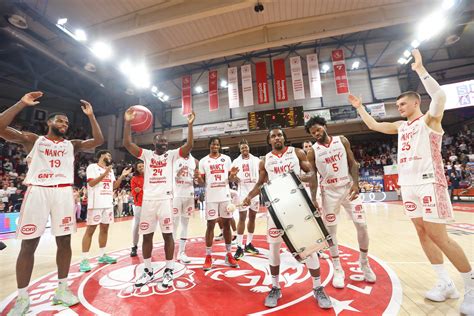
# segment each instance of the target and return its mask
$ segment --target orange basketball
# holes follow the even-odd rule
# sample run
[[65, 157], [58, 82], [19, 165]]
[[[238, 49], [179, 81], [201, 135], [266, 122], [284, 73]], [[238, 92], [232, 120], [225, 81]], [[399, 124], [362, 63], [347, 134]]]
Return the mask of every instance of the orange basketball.
[[131, 107], [134, 111], [135, 113], [135, 117], [131, 122], [131, 129], [135, 132], [143, 132], [147, 130], [152, 126], [153, 120], [153, 115], [149, 109], [144, 106], [140, 105], [135, 105]]

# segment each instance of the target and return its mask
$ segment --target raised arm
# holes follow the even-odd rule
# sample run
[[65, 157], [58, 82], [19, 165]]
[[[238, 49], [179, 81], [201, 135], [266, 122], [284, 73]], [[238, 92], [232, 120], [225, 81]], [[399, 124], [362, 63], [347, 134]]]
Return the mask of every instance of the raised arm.
[[193, 134], [193, 125], [195, 118], [195, 113], [193, 112], [187, 116], [188, 123], [188, 134], [186, 142], [180, 149], [181, 149], [181, 155], [184, 157], [188, 156], [192, 148], [194, 143]]
[[350, 94], [348, 98], [349, 101], [352, 105], [357, 111], [360, 116], [369, 129], [379, 132], [387, 134], [398, 134], [398, 128], [401, 124], [401, 121], [393, 122], [394, 123], [388, 122], [378, 122], [366, 111], [364, 106], [363, 106], [361, 98], [355, 96]]
[[74, 146], [75, 152], [80, 151], [92, 149], [96, 148], [104, 143], [104, 138], [102, 132], [98, 123], [95, 117], [92, 106], [90, 103], [84, 100], [79, 100], [82, 104], [81, 107], [83, 112], [89, 119], [91, 125], [92, 131], [92, 138], [85, 140], [73, 140], [71, 141]]
[[347, 161], [349, 169], [353, 182], [349, 195], [349, 200], [353, 200], [357, 198], [359, 194], [359, 165], [357, 161], [355, 160], [354, 155], [351, 149], [350, 144], [346, 137], [342, 136], [341, 137], [341, 141], [346, 151], [347, 157]]
[[124, 168], [120, 176], [115, 180], [113, 184], [113, 188], [114, 190], [119, 188], [121, 183], [125, 177], [126, 178], [131, 172], [132, 171], [132, 167], [128, 167], [130, 168]]
[[136, 114], [133, 108], [129, 108], [124, 114], [124, 124], [123, 141], [123, 145], [127, 150], [129, 153], [136, 157], [140, 156], [140, 147], [136, 145], [136, 144], [132, 142], [131, 131], [131, 126], [130, 122], [134, 119]]
[[259, 164], [259, 177], [257, 182], [254, 187], [248, 194], [242, 202], [243, 207], [244, 206], [249, 206], [251, 202], [251, 199], [258, 195], [260, 192], [261, 188], [266, 181], [268, 176], [267, 172], [265, 168], [265, 159], [262, 159]]

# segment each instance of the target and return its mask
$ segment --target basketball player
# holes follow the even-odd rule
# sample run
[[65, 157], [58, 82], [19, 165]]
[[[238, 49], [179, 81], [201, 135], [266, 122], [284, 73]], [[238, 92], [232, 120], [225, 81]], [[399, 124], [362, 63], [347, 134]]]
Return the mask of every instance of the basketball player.
[[195, 178], [198, 184], [202, 186], [205, 182], [206, 191], [205, 195], [206, 199], [206, 218], [207, 224], [205, 237], [206, 241], [206, 256], [203, 268], [204, 272], [212, 269], [212, 248], [214, 233], [214, 228], [218, 217], [221, 218], [223, 226], [223, 232], [226, 250], [225, 264], [231, 267], [239, 267], [231, 252], [232, 233], [230, 220], [231, 221], [234, 210], [228, 209], [231, 199], [229, 181], [234, 181], [239, 170], [235, 167], [231, 167], [231, 160], [229, 156], [220, 153], [221, 145], [221, 140], [217, 137], [211, 137], [209, 140], [210, 154], [203, 158], [199, 162], [199, 170], [195, 172]]
[[185, 247], [187, 238], [188, 226], [190, 217], [194, 209], [194, 174], [199, 162], [190, 154], [185, 157], [179, 157], [175, 163], [174, 178], [173, 218], [173, 235], [176, 239], [178, 225], [181, 224], [181, 232], [179, 242], [178, 254], [177, 259], [186, 264], [191, 262], [185, 253]]
[[[342, 206], [351, 218], [356, 228], [360, 254], [359, 261], [365, 280], [372, 283], [376, 282], [376, 277], [369, 265], [368, 256], [368, 250], [369, 240], [365, 214], [359, 194], [359, 167], [355, 159], [348, 140], [343, 136], [328, 136], [325, 119], [318, 116], [312, 116], [305, 125], [306, 132], [312, 135], [316, 141], [308, 153], [308, 160], [312, 166], [320, 175], [322, 210], [324, 221], [334, 243], [329, 249], [335, 270], [332, 283], [335, 288], [344, 288], [345, 274], [340, 262], [337, 238], [337, 225], [341, 217], [339, 213]], [[313, 201], [316, 206], [318, 201]]]
[[123, 179], [131, 172], [131, 168], [125, 168], [119, 178], [116, 181], [112, 166], [112, 158], [111, 153], [107, 150], [99, 150], [96, 154], [97, 163], [91, 164], [86, 169], [88, 199], [87, 218], [87, 227], [82, 240], [82, 260], [80, 263], [80, 272], [88, 272], [92, 269], [89, 260], [89, 252], [93, 235], [98, 225], [100, 224], [99, 235], [99, 252], [100, 256], [98, 262], [102, 264], [114, 264], [118, 261], [106, 254], [106, 247], [108, 236], [109, 224], [113, 223], [114, 219], [113, 200], [113, 193], [115, 189], [118, 189]]
[[[238, 168], [236, 180], [238, 184], [238, 200], [243, 200], [251, 189], [255, 186], [258, 178], [258, 171], [260, 160], [259, 158], [254, 156], [250, 153], [250, 149], [247, 140], [243, 139], [239, 142], [240, 155], [232, 162], [232, 166]], [[259, 195], [253, 198], [249, 207], [239, 207], [239, 221], [237, 227], [237, 249], [234, 257], [237, 261], [244, 256], [244, 251], [251, 254], [257, 254], [260, 252], [251, 244], [255, 227], [256, 215], [259, 209]], [[249, 219], [247, 225], [247, 229], [248, 233], [246, 242], [244, 248], [243, 241], [243, 235], [245, 228], [245, 224], [247, 213], [248, 211]]]
[[61, 304], [65, 306], [76, 305], [79, 301], [68, 288], [67, 279], [71, 258], [71, 233], [76, 232], [76, 223], [73, 194], [74, 170], [74, 152], [93, 149], [102, 144], [104, 140], [102, 133], [93, 112], [93, 108], [89, 102], [81, 100], [82, 110], [89, 120], [91, 125], [93, 138], [85, 140], [70, 140], [64, 139], [70, 125], [67, 116], [61, 113], [49, 115], [47, 122], [49, 132], [44, 136], [40, 136], [33, 133], [21, 131], [8, 127], [16, 116], [25, 108], [34, 106], [39, 103], [38, 99], [44, 95], [41, 91], [26, 93], [19, 102], [0, 114], [0, 136], [6, 140], [23, 146], [28, 155], [29, 168], [24, 182], [28, 187], [21, 209], [21, 213], [17, 231], [17, 238], [22, 240], [20, 252], [16, 264], [16, 271], [18, 290], [18, 295], [15, 305], [8, 315], [23, 315], [28, 311], [30, 302], [27, 290], [34, 264], [34, 254], [42, 234], [44, 233], [49, 216], [51, 216], [51, 232], [56, 238], [57, 250], [56, 261], [58, 269], [58, 287], [53, 298], [53, 304]]
[[446, 94], [439, 85], [428, 73], [422, 63], [422, 58], [419, 50], [413, 50], [414, 63], [410, 66], [418, 75], [431, 99], [428, 112], [424, 114], [420, 110], [421, 99], [418, 93], [411, 91], [405, 92], [398, 96], [396, 103], [400, 115], [407, 118], [407, 121], [387, 122], [376, 122], [365, 109], [360, 98], [350, 95], [349, 100], [370, 129], [387, 134], [398, 134], [398, 159], [399, 183], [407, 215], [412, 221], [416, 229], [422, 247], [438, 277], [437, 285], [427, 292], [425, 297], [431, 300], [440, 302], [450, 298], [458, 298], [459, 294], [448, 274], [443, 264], [443, 253], [447, 257], [460, 273], [464, 281], [465, 287], [465, 296], [460, 308], [460, 313], [472, 315], [474, 310], [474, 274], [465, 253], [457, 243], [447, 235], [446, 224], [454, 220], [452, 207], [447, 189], [447, 184], [441, 154], [442, 136], [444, 132], [441, 123], [443, 117], [446, 98]]
[[[259, 178], [256, 184], [244, 200], [242, 204], [245, 206], [250, 205], [253, 198], [259, 194], [262, 186], [267, 179], [271, 181], [286, 172], [294, 171], [299, 176], [301, 169], [306, 173], [302, 180], [306, 181], [310, 180], [314, 176], [314, 172], [302, 149], [284, 145], [287, 139], [283, 130], [279, 127], [271, 127], [267, 136], [267, 143], [271, 145], [272, 149], [259, 164]], [[282, 295], [279, 283], [280, 249], [283, 237], [271, 235], [269, 232], [276, 229], [276, 225], [268, 214], [267, 219], [267, 240], [269, 244], [269, 260], [272, 283], [272, 288], [265, 300], [265, 306], [270, 307], [275, 307]], [[333, 307], [329, 297], [325, 292], [320, 279], [320, 266], [318, 256], [314, 252], [306, 261], [306, 265], [311, 275], [313, 282], [313, 294], [321, 308], [327, 309]], [[311, 190], [315, 193], [313, 186]]]
[[187, 117], [188, 123], [188, 136], [186, 144], [175, 150], [168, 150], [168, 140], [162, 135], [158, 134], [153, 138], [154, 151], [141, 148], [131, 141], [131, 122], [135, 117], [136, 114], [133, 108], [129, 108], [124, 115], [124, 134], [123, 145], [131, 154], [144, 162], [144, 180], [142, 210], [140, 216], [140, 233], [143, 237], [142, 251], [144, 260], [144, 270], [142, 276], [137, 279], [135, 283], [135, 287], [141, 287], [154, 279], [154, 274], [151, 263], [151, 258], [153, 246], [153, 237], [156, 227], [159, 222], [164, 241], [166, 265], [162, 280], [162, 286], [165, 288], [172, 286], [173, 280], [174, 258], [174, 249], [172, 213], [173, 185], [173, 166], [178, 158], [188, 156], [193, 146], [193, 124], [195, 117], [194, 112]]
[[131, 193], [133, 197], [134, 203], [133, 208], [134, 218], [132, 230], [133, 244], [130, 255], [132, 257], [136, 257], [137, 253], [139, 237], [139, 227], [141, 211], [143, 195], [144, 173], [144, 165], [143, 161], [137, 161], [135, 164], [135, 171], [130, 183], [131, 189]]

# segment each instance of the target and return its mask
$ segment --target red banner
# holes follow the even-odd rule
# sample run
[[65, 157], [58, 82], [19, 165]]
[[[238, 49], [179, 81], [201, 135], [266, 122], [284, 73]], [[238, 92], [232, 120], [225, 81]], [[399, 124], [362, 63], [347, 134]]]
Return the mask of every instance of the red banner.
[[191, 84], [191, 75], [187, 75], [182, 77], [182, 113], [183, 115], [187, 115], [191, 113], [192, 111], [192, 105]]
[[256, 66], [256, 80], [258, 96], [258, 104], [264, 104], [269, 103], [269, 97], [268, 92], [269, 94], [267, 79], [267, 75], [266, 62], [258, 62], [254, 65]]
[[287, 101], [288, 100], [287, 89], [287, 84], [285, 66], [285, 60], [283, 59], [275, 59], [274, 61], [273, 59], [274, 77], [274, 85], [276, 97], [276, 101], [279, 102]]
[[208, 95], [209, 99], [209, 111], [213, 111], [218, 109], [219, 105], [218, 90], [218, 74], [216, 70], [212, 70], [214, 71], [209, 71], [208, 77], [209, 85]]
[[349, 93], [349, 87], [346, 69], [344, 58], [344, 54], [342, 49], [332, 50], [332, 57], [334, 72], [334, 77], [336, 86], [336, 90], [337, 94], [342, 94]]

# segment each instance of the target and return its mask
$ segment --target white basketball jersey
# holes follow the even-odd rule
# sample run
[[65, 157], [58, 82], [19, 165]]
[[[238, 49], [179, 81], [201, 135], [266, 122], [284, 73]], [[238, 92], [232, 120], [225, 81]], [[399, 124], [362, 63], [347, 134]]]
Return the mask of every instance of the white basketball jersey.
[[143, 161], [145, 166], [144, 175], [143, 200], [161, 200], [173, 198], [173, 166], [180, 155], [179, 153], [180, 149], [170, 150], [161, 155], [156, 154], [154, 151], [145, 149], [140, 149], [141, 151], [137, 158]]
[[115, 176], [112, 170], [98, 183], [93, 187], [89, 185], [89, 181], [97, 178], [104, 173], [106, 169], [103, 168], [97, 164], [92, 164], [87, 167], [86, 172], [87, 179], [88, 183], [87, 188], [88, 208], [92, 209], [105, 208], [113, 208], [113, 185], [115, 180]]
[[256, 157], [249, 153], [249, 157], [246, 159], [239, 155], [232, 163], [232, 167], [236, 167], [239, 168], [239, 173], [238, 171], [237, 176], [240, 180], [238, 184], [238, 193], [240, 197], [246, 197], [253, 188], [258, 180], [260, 159]]
[[339, 136], [332, 136], [329, 145], [320, 144], [316, 142], [313, 146], [316, 167], [321, 177], [320, 182], [320, 186], [330, 186], [337, 187], [342, 186], [352, 181], [349, 173], [347, 155], [345, 148]]
[[211, 158], [209, 155], [201, 159], [199, 163], [199, 170], [201, 174], [205, 175], [206, 191], [206, 202], [217, 202], [230, 201], [231, 198], [228, 177], [229, 172], [231, 168], [231, 160], [229, 156], [221, 154], [216, 158]]
[[280, 154], [276, 154], [272, 152], [267, 153], [265, 157], [265, 167], [270, 181], [285, 173], [290, 173], [288, 172], [294, 171], [296, 175], [300, 175], [301, 170], [298, 157], [297, 157], [295, 148], [289, 145], [284, 152]]
[[398, 129], [398, 172], [399, 176], [398, 181], [398, 185], [417, 185], [429, 183], [436, 183], [447, 187], [441, 153], [442, 137], [444, 132], [439, 133], [429, 128], [426, 124], [424, 116], [423, 116], [411, 122], [403, 122]]
[[174, 197], [189, 198], [194, 198], [194, 172], [197, 166], [196, 165], [195, 159], [190, 153], [189, 156], [185, 158], [181, 157], [178, 158], [175, 163], [175, 168], [174, 175], [175, 173], [174, 192]]
[[35, 142], [33, 147], [27, 157], [27, 161], [29, 162], [28, 169], [24, 182], [27, 185], [37, 185], [46, 186], [64, 184], [74, 184], [74, 148], [70, 140], [53, 141], [44, 136], [40, 136]]

